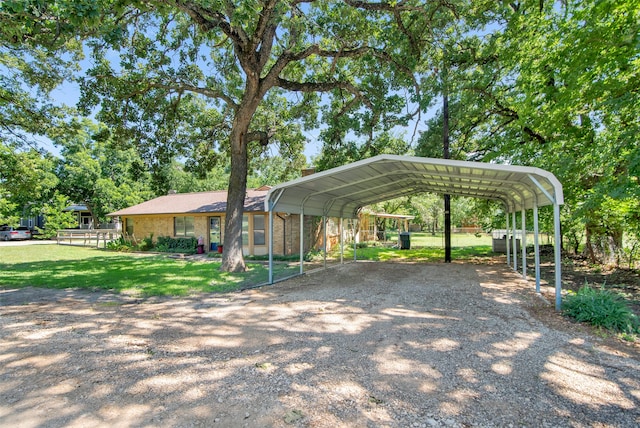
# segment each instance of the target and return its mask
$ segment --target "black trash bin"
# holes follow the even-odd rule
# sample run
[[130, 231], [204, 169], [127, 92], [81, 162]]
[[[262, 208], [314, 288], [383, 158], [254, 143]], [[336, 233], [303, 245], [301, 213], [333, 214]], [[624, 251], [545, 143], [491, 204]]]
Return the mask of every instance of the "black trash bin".
[[400, 238], [400, 249], [405, 250], [406, 248], [406, 250], [410, 249], [410, 236], [409, 232], [403, 232], [399, 234]]

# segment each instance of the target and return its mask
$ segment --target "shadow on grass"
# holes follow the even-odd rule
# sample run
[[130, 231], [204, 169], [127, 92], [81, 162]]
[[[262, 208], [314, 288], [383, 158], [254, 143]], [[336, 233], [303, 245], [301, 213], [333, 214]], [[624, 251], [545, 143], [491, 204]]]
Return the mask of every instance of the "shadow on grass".
[[[18, 263], [3, 266], [4, 278], [0, 281], [0, 286], [19, 288], [30, 286], [60, 289], [73, 288], [96, 290], [105, 290], [115, 292], [148, 296], [171, 295], [177, 296], [197, 293], [228, 292], [266, 282], [268, 278], [268, 268], [259, 264], [247, 264], [248, 271], [243, 273], [220, 272], [220, 262], [177, 261], [160, 256], [156, 257], [135, 257], [128, 255], [110, 256], [80, 260], [46, 261]], [[276, 269], [278, 273], [287, 271], [288, 265], [279, 265]]]

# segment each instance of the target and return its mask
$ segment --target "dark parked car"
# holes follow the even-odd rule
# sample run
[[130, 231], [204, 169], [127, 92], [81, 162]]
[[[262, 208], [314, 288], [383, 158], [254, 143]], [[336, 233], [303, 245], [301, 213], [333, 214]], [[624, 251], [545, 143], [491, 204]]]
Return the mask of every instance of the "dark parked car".
[[6, 241], [13, 240], [32, 239], [32, 234], [29, 228], [21, 226], [21, 227], [2, 226], [0, 229], [0, 240]]

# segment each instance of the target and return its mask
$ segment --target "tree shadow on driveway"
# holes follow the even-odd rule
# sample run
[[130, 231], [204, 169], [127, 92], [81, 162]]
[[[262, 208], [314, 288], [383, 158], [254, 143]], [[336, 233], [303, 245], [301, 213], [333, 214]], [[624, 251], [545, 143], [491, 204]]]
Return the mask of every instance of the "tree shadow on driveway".
[[133, 299], [114, 294], [42, 289], [0, 290], [0, 426], [44, 427], [49, 426], [275, 426], [349, 427], [400, 426], [637, 426], [640, 422], [640, 362], [602, 351], [588, 336], [550, 329], [526, 312], [527, 299], [535, 299], [532, 285], [504, 266], [476, 264], [400, 264], [359, 262], [289, 280], [270, 287], [237, 293], [179, 298]]

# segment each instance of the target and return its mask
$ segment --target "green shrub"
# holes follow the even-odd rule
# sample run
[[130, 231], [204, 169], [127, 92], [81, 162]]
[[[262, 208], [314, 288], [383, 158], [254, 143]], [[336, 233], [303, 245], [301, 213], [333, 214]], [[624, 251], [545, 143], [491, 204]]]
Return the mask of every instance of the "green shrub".
[[192, 254], [196, 253], [197, 243], [197, 239], [193, 237], [185, 238], [175, 238], [164, 236], [166, 237], [160, 236], [157, 240], [155, 247], [156, 250], [162, 252], [172, 252]]
[[134, 247], [133, 243], [121, 236], [119, 238], [106, 244], [106, 248], [113, 251], [128, 252], [132, 251]]
[[138, 242], [137, 250], [140, 251], [149, 251], [153, 249], [154, 249], [153, 234], [149, 235], [151, 236], [145, 237], [139, 244]]
[[568, 316], [575, 318], [578, 322], [586, 322], [598, 327], [624, 334], [635, 334], [640, 333], [640, 322], [637, 317], [627, 305], [623, 298], [617, 294], [605, 289], [595, 289], [585, 284], [577, 293], [572, 293], [567, 296], [563, 304], [563, 313]]

